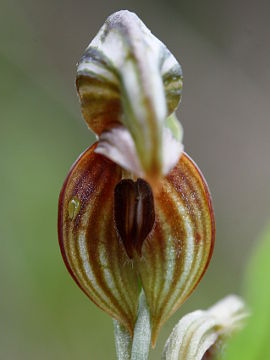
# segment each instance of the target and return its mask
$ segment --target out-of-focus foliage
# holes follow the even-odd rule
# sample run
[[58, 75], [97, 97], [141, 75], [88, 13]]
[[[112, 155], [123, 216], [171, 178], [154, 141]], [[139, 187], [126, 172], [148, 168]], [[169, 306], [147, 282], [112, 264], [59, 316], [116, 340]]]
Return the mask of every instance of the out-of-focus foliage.
[[1, 287], [1, 306], [0, 359], [66, 359], [79, 358], [100, 359], [114, 353], [112, 321], [97, 310], [72, 282], [63, 264], [58, 245], [56, 227], [58, 194], [66, 173], [72, 162], [83, 149], [87, 142], [93, 142], [93, 137], [85, 128], [86, 136], [67, 111], [27, 77], [20, 69], [1, 58], [0, 65], [4, 75], [5, 87], [1, 87], [2, 116], [0, 150], [2, 155], [1, 170], [1, 257], [0, 267]]
[[270, 347], [269, 343], [270, 323], [270, 259], [270, 226], [259, 241], [256, 247], [254, 255], [247, 271], [245, 284], [246, 294], [246, 300], [251, 312], [251, 316], [244, 330], [232, 339], [230, 346], [228, 347], [225, 359], [228, 360], [242, 359], [247, 360], [257, 360], [270, 359]]

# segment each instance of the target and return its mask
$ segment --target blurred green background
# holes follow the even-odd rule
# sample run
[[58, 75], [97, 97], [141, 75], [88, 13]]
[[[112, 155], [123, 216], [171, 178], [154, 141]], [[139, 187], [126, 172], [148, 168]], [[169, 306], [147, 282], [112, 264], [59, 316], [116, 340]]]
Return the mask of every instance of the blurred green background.
[[0, 122], [1, 196], [0, 219], [1, 240], [0, 263], [1, 290], [0, 301], [0, 358], [5, 360], [22, 359], [92, 359], [115, 359], [112, 321], [108, 316], [95, 307], [77, 287], [65, 269], [58, 246], [56, 226], [58, 194], [70, 166], [80, 153], [94, 141], [94, 137], [87, 129], [82, 119], [74, 84], [76, 65], [83, 51], [108, 16], [113, 12], [125, 8], [136, 12], [157, 37], [163, 41], [181, 63], [184, 71], [184, 93], [179, 115], [185, 131], [184, 140], [185, 148], [201, 168], [211, 189], [215, 207], [217, 231], [214, 255], [208, 271], [193, 295], [165, 326], [159, 338], [157, 349], [152, 352], [151, 359], [158, 359], [162, 347], [174, 323], [185, 313], [194, 309], [207, 307], [230, 292], [240, 293], [243, 273], [258, 233], [270, 216], [270, 135], [270, 104], [269, 99], [270, 81], [269, 14], [270, 6], [267, 1], [184, 1], [168, 0], [84, 1], [1, 0], [0, 9]]

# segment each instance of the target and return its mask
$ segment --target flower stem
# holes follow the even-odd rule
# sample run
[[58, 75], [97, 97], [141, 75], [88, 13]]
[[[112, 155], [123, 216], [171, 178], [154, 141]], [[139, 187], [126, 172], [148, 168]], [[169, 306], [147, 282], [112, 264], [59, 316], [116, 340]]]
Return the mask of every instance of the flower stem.
[[150, 316], [148, 308], [143, 290], [142, 289], [140, 296], [139, 304], [138, 315], [134, 330], [133, 343], [129, 333], [117, 320], [113, 320], [114, 327], [115, 341], [116, 350], [117, 356], [117, 360], [146, 360], [148, 359], [150, 340], [151, 342], [151, 331]]
[[114, 319], [113, 321], [114, 327], [115, 342], [117, 357], [118, 360], [130, 360], [131, 354], [132, 341], [131, 337], [129, 333], [118, 321]]
[[151, 331], [150, 316], [144, 292], [143, 293], [143, 289], [140, 296], [138, 316], [134, 331], [133, 343], [132, 344], [131, 360], [146, 360], [148, 359], [150, 340], [151, 342]]

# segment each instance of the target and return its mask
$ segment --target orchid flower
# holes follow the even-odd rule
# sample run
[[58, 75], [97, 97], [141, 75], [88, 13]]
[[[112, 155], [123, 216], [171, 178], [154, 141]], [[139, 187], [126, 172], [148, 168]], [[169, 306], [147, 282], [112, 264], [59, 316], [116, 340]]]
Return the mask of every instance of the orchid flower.
[[99, 307], [116, 320], [116, 331], [127, 331], [129, 337], [134, 338], [140, 323], [149, 323], [153, 347], [163, 324], [187, 299], [199, 282], [206, 270], [213, 252], [215, 229], [214, 215], [209, 189], [201, 172], [194, 162], [183, 150], [181, 126], [174, 113], [181, 99], [183, 77], [181, 67], [166, 47], [146, 27], [136, 15], [127, 11], [120, 11], [110, 16], [87, 48], [78, 64], [76, 83], [83, 116], [88, 126], [97, 136], [97, 142], [86, 150], [76, 161], [69, 172], [60, 193], [58, 227], [60, 247], [65, 264], [72, 277], [84, 293]]

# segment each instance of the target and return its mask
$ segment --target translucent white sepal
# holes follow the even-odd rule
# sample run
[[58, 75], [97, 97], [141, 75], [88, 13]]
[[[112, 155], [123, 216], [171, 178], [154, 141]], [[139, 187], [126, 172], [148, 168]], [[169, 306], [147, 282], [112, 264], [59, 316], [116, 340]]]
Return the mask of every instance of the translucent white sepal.
[[[137, 154], [133, 138], [127, 128], [119, 126], [101, 134], [98, 144], [95, 152], [103, 155], [127, 170], [139, 177], [144, 177], [144, 173]], [[163, 127], [163, 150], [162, 154], [163, 158], [163, 175], [168, 174], [171, 169], [176, 165], [184, 149], [183, 144], [175, 139], [170, 129]]]
[[98, 145], [95, 152], [103, 155], [119, 165], [125, 169], [137, 175], [138, 176], [142, 177], [143, 173], [139, 161], [134, 142], [129, 131], [124, 127], [120, 126], [107, 131], [102, 133], [99, 139]]

